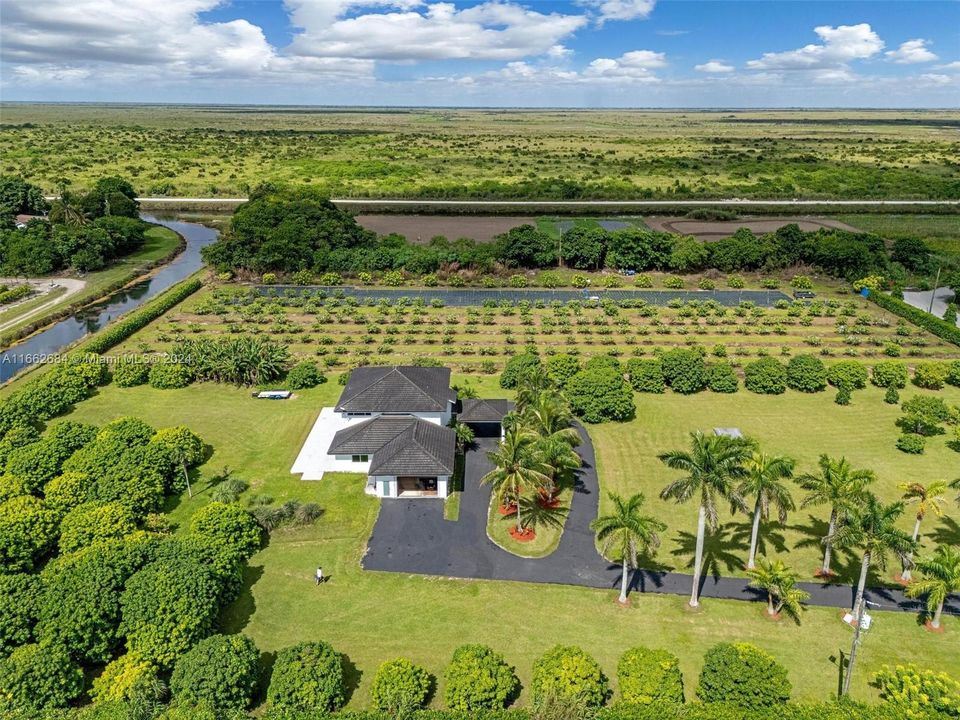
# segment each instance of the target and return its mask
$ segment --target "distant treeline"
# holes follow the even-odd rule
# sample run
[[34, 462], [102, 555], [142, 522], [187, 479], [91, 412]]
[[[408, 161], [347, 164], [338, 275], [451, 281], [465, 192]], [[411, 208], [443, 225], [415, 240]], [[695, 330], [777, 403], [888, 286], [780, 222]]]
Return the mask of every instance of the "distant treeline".
[[359, 225], [352, 216], [331, 204], [328, 199], [313, 190], [265, 185], [254, 191], [249, 202], [238, 207], [225, 234], [202, 252], [207, 263], [222, 270], [239, 268], [259, 273], [308, 271], [349, 273], [403, 270], [417, 275], [446, 270], [470, 269], [489, 272], [499, 267], [528, 269], [553, 267], [559, 264], [578, 269], [659, 270], [694, 272], [712, 268], [726, 272], [746, 270], [776, 271], [797, 264], [813, 265], [834, 276], [854, 279], [899, 266], [899, 272], [924, 269], [930, 253], [921, 241], [899, 240], [889, 255], [880, 236], [829, 228], [806, 233], [793, 223], [761, 237], [742, 227], [733, 237], [705, 244], [692, 237], [637, 228], [610, 231], [599, 228], [574, 227], [557, 240], [531, 225], [521, 225], [498, 237], [493, 243], [479, 243], [469, 239], [434, 238], [426, 245], [412, 244], [396, 233], [379, 237]]

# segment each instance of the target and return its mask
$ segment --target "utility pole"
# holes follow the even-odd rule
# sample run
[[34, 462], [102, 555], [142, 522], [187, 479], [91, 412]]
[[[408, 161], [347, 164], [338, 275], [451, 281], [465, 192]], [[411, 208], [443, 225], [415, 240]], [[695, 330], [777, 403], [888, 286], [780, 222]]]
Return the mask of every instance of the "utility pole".
[[869, 619], [871, 617], [865, 613], [867, 604], [874, 604], [864, 599], [860, 606], [858, 613], [855, 619], [854, 633], [850, 652], [845, 673], [841, 691], [841, 697], [848, 696], [857, 651], [862, 641], [862, 633], [867, 631], [863, 626], [865, 617]]
[[927, 312], [932, 314], [934, 301], [936, 296], [936, 292], [939, 285], [939, 280], [942, 267], [938, 265], [938, 269], [936, 274], [936, 278], [932, 292], [929, 307]]

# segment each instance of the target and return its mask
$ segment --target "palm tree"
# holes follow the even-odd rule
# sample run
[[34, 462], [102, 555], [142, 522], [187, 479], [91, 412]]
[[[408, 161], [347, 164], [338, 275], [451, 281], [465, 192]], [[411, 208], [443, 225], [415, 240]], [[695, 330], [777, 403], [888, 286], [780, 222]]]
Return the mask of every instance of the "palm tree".
[[538, 395], [544, 391], [551, 390], [556, 392], [545, 368], [541, 364], [529, 369], [518, 385], [515, 404], [518, 412], [522, 413], [526, 407], [534, 402]]
[[709, 524], [711, 531], [716, 531], [718, 524], [717, 502], [725, 498], [735, 507], [746, 511], [746, 507], [734, 484], [747, 475], [744, 465], [752, 444], [742, 439], [723, 436], [707, 436], [698, 431], [691, 434], [691, 451], [675, 451], [659, 455], [659, 459], [669, 467], [686, 473], [685, 477], [671, 483], [662, 490], [660, 497], [682, 503], [697, 495], [699, 501], [698, 521], [692, 593], [689, 603], [691, 607], [697, 607], [705, 531], [705, 525]]
[[820, 472], [818, 475], [806, 474], [798, 478], [798, 484], [809, 492], [801, 503], [801, 507], [829, 504], [832, 509], [827, 533], [823, 540], [825, 548], [822, 566], [819, 574], [825, 576], [831, 575], [832, 538], [836, 531], [840, 519], [860, 502], [866, 493], [866, 486], [876, 478], [871, 470], [853, 468], [844, 456], [837, 460], [824, 455], [820, 456], [819, 463]]
[[[926, 486], [919, 483], [905, 483], [898, 486], [904, 493], [901, 499], [907, 504], [916, 504], [915, 524], [912, 536], [914, 543], [919, 546], [919, 538], [920, 524], [929, 511], [937, 517], [942, 517], [943, 511], [944, 496], [948, 487], [946, 481], [936, 481]], [[912, 552], [907, 558], [901, 577], [905, 581], [910, 582], [912, 575], [911, 567], [912, 561]]]
[[537, 435], [528, 431], [514, 427], [508, 430], [496, 450], [489, 452], [487, 456], [496, 467], [481, 478], [481, 484], [490, 484], [497, 499], [502, 505], [511, 500], [517, 504], [517, 532], [523, 532], [520, 498], [525, 491], [542, 487], [549, 484], [549, 467], [544, 464], [537, 455], [535, 446]]
[[885, 570], [887, 555], [890, 550], [904, 561], [914, 548], [915, 544], [910, 535], [896, 527], [896, 522], [904, 510], [904, 504], [900, 501], [885, 506], [873, 493], [868, 492], [861, 502], [860, 507], [850, 513], [845, 522], [840, 524], [831, 540], [839, 547], [856, 548], [862, 552], [861, 570], [852, 615], [859, 618], [860, 607], [863, 601], [863, 594], [871, 562], [875, 560], [879, 567]]
[[462, 452], [475, 441], [475, 434], [468, 424], [456, 420], [451, 421], [451, 427], [454, 431], [456, 435], [456, 443], [458, 452]]
[[770, 456], [755, 450], [745, 464], [748, 474], [738, 489], [738, 493], [745, 498], [749, 496], [756, 496], [751, 537], [750, 551], [747, 566], [748, 570], [754, 568], [761, 519], [768, 521], [771, 505], [776, 506], [779, 521], [782, 526], [786, 521], [788, 511], [792, 511], [795, 506], [789, 490], [781, 480], [792, 477], [795, 461], [787, 456]]
[[758, 562], [758, 567], [748, 570], [747, 574], [751, 579], [749, 586], [767, 591], [767, 613], [773, 617], [785, 609], [799, 622], [800, 613], [806, 609], [802, 603], [810, 597], [809, 593], [796, 587], [796, 574], [792, 571], [780, 560], [771, 561], [761, 557]]
[[573, 415], [564, 397], [553, 391], [539, 391], [529, 399], [522, 412], [522, 420], [529, 428], [545, 438], [555, 438], [566, 442], [573, 447], [578, 446], [582, 440], [578, 431], [572, 427]]
[[[950, 483], [950, 487], [954, 489], [960, 489], [960, 477]], [[956, 501], [959, 506], [960, 504], [960, 494], [957, 495]]]
[[924, 579], [912, 581], [905, 593], [910, 597], [927, 596], [927, 608], [933, 615], [931, 627], [939, 630], [943, 607], [949, 594], [955, 592], [960, 592], [960, 552], [954, 546], [944, 545], [938, 547], [930, 558], [919, 558], [916, 562], [916, 567]]
[[641, 494], [635, 494], [625, 500], [620, 496], [610, 492], [609, 497], [613, 504], [613, 511], [609, 514], [600, 516], [591, 522], [590, 527], [596, 534], [596, 538], [605, 557], [612, 551], [614, 557], [619, 556], [622, 563], [622, 574], [619, 601], [622, 605], [627, 603], [628, 567], [637, 567], [638, 549], [646, 550], [655, 550], [660, 544], [659, 533], [666, 529], [666, 525], [653, 517], [640, 513], [645, 497]]
[[557, 488], [557, 479], [568, 471], [581, 467], [583, 461], [574, 449], [565, 441], [556, 437], [539, 438], [536, 442], [536, 451], [540, 459], [549, 470], [548, 475], [550, 481], [544, 491], [550, 495]]

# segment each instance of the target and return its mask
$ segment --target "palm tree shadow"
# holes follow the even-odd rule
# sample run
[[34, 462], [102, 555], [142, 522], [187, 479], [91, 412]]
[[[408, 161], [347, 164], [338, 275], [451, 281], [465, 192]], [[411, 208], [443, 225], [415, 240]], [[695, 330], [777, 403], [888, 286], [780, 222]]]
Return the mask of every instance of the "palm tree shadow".
[[[828, 581], [832, 584], [848, 584], [856, 581], [859, 576], [861, 557], [853, 550], [834, 547], [832, 553], [831, 570], [836, 574]], [[828, 533], [829, 527], [828, 521], [809, 515], [807, 517], [808, 524], [794, 524], [786, 527], [804, 536], [803, 538], [794, 543], [794, 548], [816, 548], [822, 556], [824, 549], [824, 539]], [[817, 567], [821, 566], [818, 561]]]
[[521, 503], [522, 518], [524, 526], [559, 529], [563, 527], [570, 509], [565, 507], [546, 507], [540, 504], [537, 498], [522, 498]]
[[[704, 539], [703, 558], [703, 575], [709, 574], [718, 580], [722, 575], [724, 569], [729, 572], [743, 567], [746, 561], [746, 554], [750, 548], [748, 544], [732, 536], [730, 524], [724, 524], [719, 527], [715, 533], [707, 532]], [[685, 567], [692, 569], [695, 560], [696, 534], [684, 531], [679, 531], [677, 547], [671, 551], [672, 555], [686, 558]]]
[[940, 518], [938, 523], [929, 534], [924, 533], [924, 538], [930, 541], [935, 545], [947, 545], [960, 546], [960, 523], [950, 517], [945, 515]]
[[[788, 550], [785, 537], [778, 529], [779, 525], [775, 523], [761, 523], [758, 534], [757, 555], [783, 554]], [[727, 524], [732, 527], [731, 537], [733, 541], [749, 549], [749, 545], [752, 532], [752, 523], [745, 523]]]

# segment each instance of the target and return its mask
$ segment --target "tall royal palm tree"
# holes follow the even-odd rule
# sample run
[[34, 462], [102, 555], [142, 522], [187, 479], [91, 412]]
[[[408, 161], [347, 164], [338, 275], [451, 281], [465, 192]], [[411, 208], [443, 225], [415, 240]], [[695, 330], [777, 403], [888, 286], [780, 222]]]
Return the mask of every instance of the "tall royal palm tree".
[[844, 456], [837, 460], [824, 455], [819, 458], [819, 475], [806, 474], [798, 478], [798, 484], [809, 492], [801, 503], [801, 507], [829, 504], [831, 510], [828, 531], [823, 540], [825, 548], [823, 561], [819, 574], [829, 576], [831, 572], [832, 539], [837, 529], [839, 521], [859, 503], [866, 493], [866, 486], [876, 478], [871, 470], [853, 468]]
[[840, 524], [834, 534], [832, 541], [837, 547], [854, 548], [862, 552], [861, 569], [852, 615], [856, 618], [859, 614], [870, 565], [874, 562], [885, 570], [888, 552], [892, 552], [904, 561], [915, 545], [909, 534], [896, 527], [897, 520], [904, 513], [904, 505], [901, 501], [885, 505], [872, 493], [868, 492], [858, 507], [848, 514], [845, 522]]
[[943, 607], [947, 598], [951, 593], [960, 592], [960, 550], [952, 546], [944, 545], [938, 547], [930, 557], [920, 557], [916, 562], [916, 567], [923, 579], [914, 581], [906, 588], [906, 594], [910, 597], [927, 596], [927, 610], [932, 614], [931, 627], [939, 630]]
[[490, 484], [499, 503], [514, 502], [517, 508], [517, 532], [523, 532], [520, 500], [525, 491], [541, 488], [548, 485], [550, 468], [544, 464], [538, 455], [535, 446], [538, 436], [534, 433], [514, 427], [508, 430], [496, 450], [489, 452], [488, 457], [495, 467], [481, 478], [481, 484]]
[[768, 522], [771, 506], [776, 506], [778, 519], [782, 526], [786, 521], [788, 512], [793, 510], [795, 506], [789, 488], [782, 481], [792, 476], [796, 461], [786, 456], [770, 456], [755, 450], [746, 462], [747, 476], [738, 489], [738, 493], [745, 498], [753, 496], [755, 499], [750, 549], [747, 568], [752, 570], [755, 566], [755, 560], [761, 520]]
[[[920, 483], [905, 483], [898, 486], [904, 493], [901, 499], [908, 505], [916, 504], [915, 523], [912, 538], [915, 544], [919, 547], [920, 524], [928, 512], [939, 518], [944, 514], [943, 506], [948, 485], [945, 481], [936, 481], [926, 486]], [[911, 567], [912, 559], [912, 552], [907, 558], [901, 577], [905, 581], [910, 582], [912, 575]]]
[[748, 457], [752, 444], [743, 439], [724, 436], [706, 435], [698, 431], [691, 434], [691, 447], [689, 451], [675, 451], [662, 454], [658, 458], [669, 467], [687, 473], [684, 477], [669, 484], [660, 493], [661, 498], [683, 503], [695, 497], [699, 503], [697, 534], [694, 564], [693, 587], [689, 603], [691, 607], [699, 606], [699, 587], [706, 524], [715, 533], [719, 523], [718, 502], [726, 499], [734, 507], [746, 511], [746, 507], [736, 488], [736, 483], [747, 475], [744, 464]]
[[797, 578], [796, 574], [792, 571], [780, 560], [771, 561], [760, 557], [756, 567], [747, 571], [747, 575], [751, 578], [750, 586], [767, 591], [767, 613], [773, 617], [785, 609], [799, 622], [800, 613], [806, 609], [802, 603], [810, 597], [809, 593], [795, 586]]
[[538, 365], [529, 369], [518, 383], [516, 397], [516, 408], [519, 413], [523, 413], [528, 406], [533, 404], [535, 400], [542, 392], [553, 389], [553, 385], [543, 365]]
[[609, 497], [613, 504], [612, 512], [598, 517], [590, 523], [590, 527], [596, 534], [596, 538], [604, 555], [615, 559], [620, 558], [622, 565], [621, 587], [619, 601], [622, 605], [627, 603], [628, 569], [637, 567], [638, 551], [656, 550], [660, 543], [659, 533], [666, 529], [666, 525], [652, 516], [642, 514], [641, 510], [644, 502], [644, 496], [636, 493], [626, 500], [620, 496], [609, 492]]
[[581, 437], [578, 431], [572, 426], [573, 416], [568, 404], [563, 396], [554, 391], [542, 390], [532, 396], [523, 409], [522, 420], [529, 428], [545, 438], [554, 438], [565, 441], [571, 446], [578, 446], [581, 442]]

